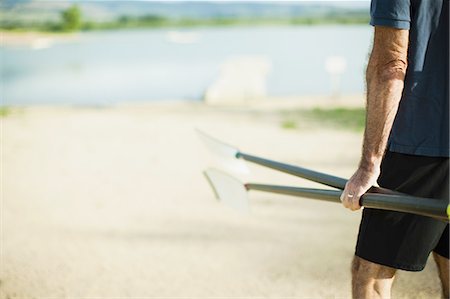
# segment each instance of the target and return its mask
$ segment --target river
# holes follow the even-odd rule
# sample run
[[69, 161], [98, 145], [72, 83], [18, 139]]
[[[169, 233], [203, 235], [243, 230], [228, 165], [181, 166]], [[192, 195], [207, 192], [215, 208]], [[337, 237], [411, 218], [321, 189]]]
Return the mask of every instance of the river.
[[218, 78], [221, 65], [231, 57], [265, 57], [270, 63], [270, 69], [266, 81], [267, 96], [327, 95], [332, 92], [332, 77], [326, 67], [326, 61], [333, 57], [342, 64], [338, 76], [339, 82], [338, 90], [345, 95], [364, 92], [364, 72], [373, 32], [369, 25], [329, 25], [322, 26], [216, 27], [210, 28], [125, 30], [81, 33], [78, 39], [67, 42], [42, 42], [29, 47], [0, 47], [1, 63], [1, 105], [59, 104], [80, 105], [108, 105], [117, 103], [162, 100], [201, 100], [206, 89]]

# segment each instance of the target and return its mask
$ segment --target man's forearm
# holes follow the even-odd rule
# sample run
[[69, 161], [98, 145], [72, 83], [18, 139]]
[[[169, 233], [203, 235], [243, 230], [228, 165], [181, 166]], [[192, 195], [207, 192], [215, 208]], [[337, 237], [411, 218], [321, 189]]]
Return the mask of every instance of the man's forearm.
[[379, 69], [378, 71], [376, 66], [369, 66], [367, 73], [367, 83], [368, 87], [367, 98], [367, 105], [366, 124], [364, 136], [363, 150], [360, 167], [369, 169], [379, 167], [386, 147], [388, 138], [397, 112], [403, 88], [403, 79], [398, 72], [398, 78], [387, 78], [384, 81]]
[[363, 150], [360, 167], [372, 171], [378, 169], [385, 151], [388, 139], [398, 108], [404, 85], [404, 80], [407, 66], [406, 51], [401, 50], [407, 47], [407, 37], [405, 32], [394, 41], [395, 47], [390, 51], [374, 48], [371, 55], [367, 69], [366, 75], [367, 87], [367, 105], [366, 124], [364, 136]]
[[341, 200], [344, 206], [351, 210], [357, 210], [361, 208], [359, 201], [361, 196], [375, 184], [380, 173], [380, 166], [386, 147], [389, 135], [397, 112], [403, 89], [407, 65], [407, 55], [409, 32], [405, 30], [376, 26], [375, 33], [374, 43], [366, 73], [367, 89], [367, 103], [366, 124], [364, 138], [362, 158], [359, 167], [350, 179], [349, 179], [341, 196]]

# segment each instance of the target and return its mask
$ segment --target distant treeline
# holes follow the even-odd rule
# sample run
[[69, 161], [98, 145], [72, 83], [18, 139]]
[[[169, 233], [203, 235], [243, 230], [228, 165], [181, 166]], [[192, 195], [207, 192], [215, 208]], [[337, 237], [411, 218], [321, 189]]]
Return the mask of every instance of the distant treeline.
[[209, 19], [205, 18], [194, 19], [190, 18], [183, 18], [177, 19], [156, 15], [132, 16], [122, 16], [112, 21], [98, 22], [87, 20], [83, 20], [81, 11], [77, 5], [73, 6], [61, 12], [61, 21], [28, 22], [15, 20], [0, 20], [0, 28], [6, 30], [33, 30], [55, 32], [101, 30], [136, 28], [180, 27], [211, 26], [228, 26], [277, 25], [308, 25], [331, 24], [367, 24], [370, 18], [364, 14], [354, 13], [350, 13], [345, 15], [339, 14], [330, 14], [317, 16], [307, 17], [277, 18], [244, 18], [240, 17], [234, 18], [213, 18]]

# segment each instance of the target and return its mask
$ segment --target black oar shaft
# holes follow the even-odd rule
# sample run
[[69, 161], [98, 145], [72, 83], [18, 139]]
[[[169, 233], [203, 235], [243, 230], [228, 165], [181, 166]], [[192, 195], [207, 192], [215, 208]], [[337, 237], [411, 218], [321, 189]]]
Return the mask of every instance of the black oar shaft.
[[[305, 179], [331, 187], [343, 190], [347, 181], [346, 179], [316, 171], [301, 167], [283, 163], [276, 161], [263, 158], [240, 152], [236, 153], [236, 158], [241, 158], [247, 161], [276, 170]], [[401, 195], [401, 193], [387, 189], [379, 187], [374, 186], [370, 188], [369, 192], [373, 193], [388, 194], [393, 194]]]
[[[409, 196], [399, 195], [391, 195], [371, 193], [367, 193], [361, 197], [361, 205], [365, 207], [372, 208], [411, 213], [432, 217], [441, 220], [448, 221], [447, 209], [448, 204], [445, 200], [441, 200]], [[299, 197], [303, 197], [333, 202], [340, 202], [340, 196], [343, 191], [333, 190], [326, 190], [285, 186], [257, 184], [249, 183], [244, 186], [249, 190], [256, 190]]]
[[361, 205], [370, 208], [383, 209], [387, 210], [404, 212], [433, 217], [439, 219], [448, 221], [449, 219], [447, 213], [448, 202], [444, 200], [426, 198], [407, 196], [376, 194], [369, 194], [367, 193], [361, 197]]
[[340, 202], [339, 198], [342, 191], [334, 190], [324, 190], [308, 188], [303, 188], [287, 186], [269, 185], [263, 184], [259, 184], [249, 183], [244, 186], [249, 190], [256, 190], [266, 192], [288, 195], [299, 197], [307, 197], [311, 199], [316, 199], [325, 201], [336, 202]]
[[255, 156], [247, 154], [240, 152], [238, 152], [236, 156], [237, 158], [241, 158], [247, 161], [263, 166], [296, 176], [319, 183], [332, 187], [340, 189], [344, 189], [347, 181], [346, 179], [326, 174], [308, 169], [279, 162]]

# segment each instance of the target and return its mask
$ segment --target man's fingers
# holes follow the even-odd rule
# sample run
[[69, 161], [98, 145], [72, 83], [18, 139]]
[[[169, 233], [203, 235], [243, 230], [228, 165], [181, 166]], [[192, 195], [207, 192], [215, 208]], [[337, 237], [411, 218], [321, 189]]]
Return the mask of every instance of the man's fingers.
[[342, 193], [340, 197], [342, 203], [344, 207], [349, 209], [353, 211], [357, 210], [361, 208], [359, 204], [359, 200], [360, 196], [359, 197], [355, 191], [348, 190], [347, 187]]
[[351, 201], [351, 197], [349, 197], [349, 192], [346, 188], [341, 195], [341, 199], [340, 197], [342, 203], [345, 208], [351, 209], [352, 205]]
[[359, 204], [359, 198], [361, 197], [354, 194], [352, 194], [351, 198], [350, 196], [351, 204], [351, 210], [353, 211], [357, 210], [361, 208]]
[[350, 204], [348, 198], [348, 191], [345, 189], [342, 193], [340, 197], [340, 199], [342, 203], [345, 208], [350, 208]]
[[346, 191], [345, 190], [341, 193], [340, 197], [340, 201], [344, 204], [345, 207], [345, 202], [344, 202], [346, 198]]
[[351, 208], [353, 211], [358, 210], [361, 208], [359, 204], [359, 197], [355, 196], [352, 199], [352, 206]]

